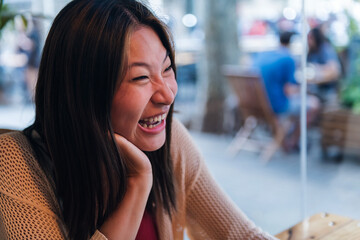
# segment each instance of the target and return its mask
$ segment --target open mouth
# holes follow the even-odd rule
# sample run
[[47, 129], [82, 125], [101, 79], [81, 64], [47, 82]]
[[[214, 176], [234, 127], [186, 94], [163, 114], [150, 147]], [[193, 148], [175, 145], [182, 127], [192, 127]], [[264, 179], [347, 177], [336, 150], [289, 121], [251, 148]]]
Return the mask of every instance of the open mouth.
[[150, 129], [155, 127], [161, 124], [161, 123], [166, 117], [166, 113], [152, 117], [143, 119], [142, 118], [139, 122], [140, 125], [144, 128], [148, 128]]

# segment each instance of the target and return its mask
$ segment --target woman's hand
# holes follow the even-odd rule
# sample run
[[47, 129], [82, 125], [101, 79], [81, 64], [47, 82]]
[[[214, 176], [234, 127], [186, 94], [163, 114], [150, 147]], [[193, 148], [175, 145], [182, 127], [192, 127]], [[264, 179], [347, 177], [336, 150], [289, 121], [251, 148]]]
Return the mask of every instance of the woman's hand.
[[126, 192], [124, 197], [114, 212], [109, 217], [99, 229], [101, 233], [105, 235], [109, 239], [135, 239], [137, 233], [141, 222], [152, 185], [153, 180], [152, 175], [152, 169], [151, 164], [148, 158], [140, 149], [123, 137], [115, 133], [114, 135], [117, 146], [118, 145], [121, 156], [125, 161], [128, 172], [128, 183]]
[[151, 184], [152, 182], [152, 167], [150, 161], [146, 155], [138, 148], [136, 146], [120, 135], [116, 133], [114, 133], [115, 140], [120, 150], [121, 157], [125, 160], [126, 168], [127, 166], [129, 180], [132, 178], [146, 177], [150, 177], [151, 179]]

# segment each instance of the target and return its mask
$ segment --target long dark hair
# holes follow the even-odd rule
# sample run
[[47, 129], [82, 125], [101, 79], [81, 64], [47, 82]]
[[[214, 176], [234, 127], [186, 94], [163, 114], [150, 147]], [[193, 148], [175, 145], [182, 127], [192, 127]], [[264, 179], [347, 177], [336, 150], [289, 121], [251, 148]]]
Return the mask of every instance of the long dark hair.
[[[125, 74], [127, 61], [126, 49], [129, 45], [130, 34], [140, 25], [150, 26], [158, 35], [169, 55], [175, 71], [173, 43], [169, 32], [164, 24], [144, 5], [134, 0], [73, 0], [55, 18], [49, 33], [43, 50], [35, 96], [36, 110], [35, 122], [29, 129], [37, 130], [45, 143], [52, 161], [56, 191], [62, 209], [63, 219], [68, 229], [68, 238], [73, 239], [87, 239], [101, 225], [122, 199], [126, 191], [127, 181], [127, 170], [114, 141], [114, 134], [110, 119], [110, 110], [114, 94]], [[173, 107], [171, 106], [166, 125], [166, 140], [164, 146], [155, 152], [147, 153], [153, 166], [154, 183], [148, 202], [159, 203], [170, 215], [175, 206], [175, 196], [172, 166], [169, 152], [170, 146], [170, 133]]]
[[315, 27], [310, 30], [309, 33], [313, 38], [315, 43], [315, 45], [313, 49], [309, 49], [310, 52], [315, 52], [319, 51], [320, 47], [326, 42], [327, 42], [327, 40], [325, 36], [320, 28], [321, 27]]

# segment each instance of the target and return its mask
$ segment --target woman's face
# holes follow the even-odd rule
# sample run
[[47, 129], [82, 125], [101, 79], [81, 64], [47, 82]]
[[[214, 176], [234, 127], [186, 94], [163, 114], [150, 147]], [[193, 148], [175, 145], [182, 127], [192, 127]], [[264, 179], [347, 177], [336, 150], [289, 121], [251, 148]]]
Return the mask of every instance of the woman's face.
[[154, 151], [160, 148], [164, 144], [166, 137], [166, 132], [165, 128], [167, 115], [177, 92], [177, 85], [171, 61], [166, 50], [155, 31], [148, 27], [141, 27], [132, 34], [130, 38], [130, 45], [128, 53], [128, 66], [125, 77], [116, 92], [112, 103], [111, 112], [111, 120], [114, 131], [127, 139], [143, 151]]
[[310, 32], [307, 37], [309, 50], [311, 51], [315, 49], [316, 47], [315, 39], [314, 38], [313, 34]]

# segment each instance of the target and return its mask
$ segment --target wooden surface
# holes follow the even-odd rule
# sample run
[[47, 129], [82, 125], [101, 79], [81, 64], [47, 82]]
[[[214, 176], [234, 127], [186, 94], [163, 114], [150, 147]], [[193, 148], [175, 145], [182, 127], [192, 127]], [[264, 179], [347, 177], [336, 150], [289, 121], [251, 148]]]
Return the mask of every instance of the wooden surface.
[[360, 221], [345, 217], [332, 214], [324, 213], [320, 213], [314, 215], [307, 219], [284, 231], [275, 236], [281, 240], [360, 240]]

